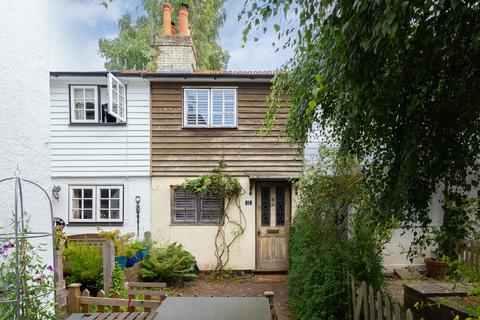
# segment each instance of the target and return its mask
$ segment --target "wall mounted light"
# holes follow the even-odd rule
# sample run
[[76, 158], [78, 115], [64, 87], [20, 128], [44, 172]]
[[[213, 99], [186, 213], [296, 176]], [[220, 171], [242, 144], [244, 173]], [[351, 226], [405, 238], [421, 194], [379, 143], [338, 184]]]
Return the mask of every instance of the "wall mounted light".
[[60, 196], [59, 193], [61, 191], [61, 187], [59, 186], [54, 185], [54, 187], [52, 189], [52, 194], [54, 199], [58, 201]]

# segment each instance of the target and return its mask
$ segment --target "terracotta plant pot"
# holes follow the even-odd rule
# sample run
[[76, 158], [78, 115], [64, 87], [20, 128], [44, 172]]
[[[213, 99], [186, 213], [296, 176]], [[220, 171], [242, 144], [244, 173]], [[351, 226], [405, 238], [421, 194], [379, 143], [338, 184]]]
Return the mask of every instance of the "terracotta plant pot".
[[448, 273], [448, 271], [449, 267], [448, 262], [436, 259], [437, 258], [425, 258], [424, 261], [426, 266], [427, 272], [426, 276], [433, 278], [440, 278], [445, 277]]

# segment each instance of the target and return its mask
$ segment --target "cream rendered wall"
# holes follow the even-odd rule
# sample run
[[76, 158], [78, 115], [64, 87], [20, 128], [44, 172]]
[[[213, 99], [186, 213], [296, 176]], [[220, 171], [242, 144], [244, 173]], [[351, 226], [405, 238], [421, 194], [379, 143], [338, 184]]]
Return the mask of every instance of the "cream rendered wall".
[[[152, 238], [160, 243], [171, 242], [175, 242], [183, 244], [187, 250], [191, 252], [195, 257], [198, 265], [201, 270], [210, 270], [214, 268], [216, 263], [214, 252], [215, 247], [214, 243], [217, 230], [217, 226], [177, 225], [171, 225], [171, 186], [178, 185], [184, 182], [187, 178], [169, 177], [152, 177], [152, 192], [151, 223]], [[250, 196], [250, 183], [248, 177], [240, 177], [239, 180], [245, 192], [240, 198], [241, 208], [245, 216], [246, 222], [245, 233], [236, 240], [230, 251], [230, 258], [227, 268], [238, 270], [252, 270], [256, 268], [256, 209], [254, 181], [252, 184], [252, 193]], [[238, 218], [239, 213], [236, 206], [231, 206], [230, 216]], [[233, 228], [227, 228], [225, 234], [230, 238], [232, 234]], [[292, 199], [292, 213], [295, 206], [296, 197], [293, 192]], [[253, 205], [245, 205], [245, 200], [251, 200]]]

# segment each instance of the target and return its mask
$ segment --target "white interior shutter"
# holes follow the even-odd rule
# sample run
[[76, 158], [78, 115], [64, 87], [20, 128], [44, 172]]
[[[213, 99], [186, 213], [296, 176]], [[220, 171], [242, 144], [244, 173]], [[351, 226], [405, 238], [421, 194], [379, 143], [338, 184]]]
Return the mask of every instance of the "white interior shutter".
[[232, 127], [236, 126], [236, 89], [212, 89], [212, 126], [227, 127]]
[[200, 127], [209, 125], [209, 89], [185, 89], [184, 94], [184, 120], [185, 126]]
[[108, 113], [117, 118], [117, 122], [126, 122], [126, 92], [125, 85], [117, 78], [111, 73], [108, 73], [108, 93], [109, 97], [108, 108]]

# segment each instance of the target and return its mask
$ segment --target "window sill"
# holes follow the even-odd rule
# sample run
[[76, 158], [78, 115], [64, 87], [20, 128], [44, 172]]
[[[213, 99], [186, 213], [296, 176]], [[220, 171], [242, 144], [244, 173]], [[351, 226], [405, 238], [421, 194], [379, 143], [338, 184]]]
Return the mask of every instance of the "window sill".
[[123, 226], [124, 223], [122, 222], [71, 222], [67, 223], [67, 225], [68, 227], [73, 226]]
[[170, 223], [170, 226], [204, 226], [217, 227], [218, 225], [218, 223], [184, 223], [178, 222], [180, 223]]
[[238, 129], [237, 125], [236, 127], [188, 127], [182, 126], [182, 130], [190, 130], [194, 131], [199, 130], [238, 130]]
[[119, 126], [127, 126], [127, 125], [126, 121], [125, 123], [69, 123], [69, 126], [80, 126], [78, 127], [87, 126], [107, 126], [105, 127], [112, 126], [114, 127]]

